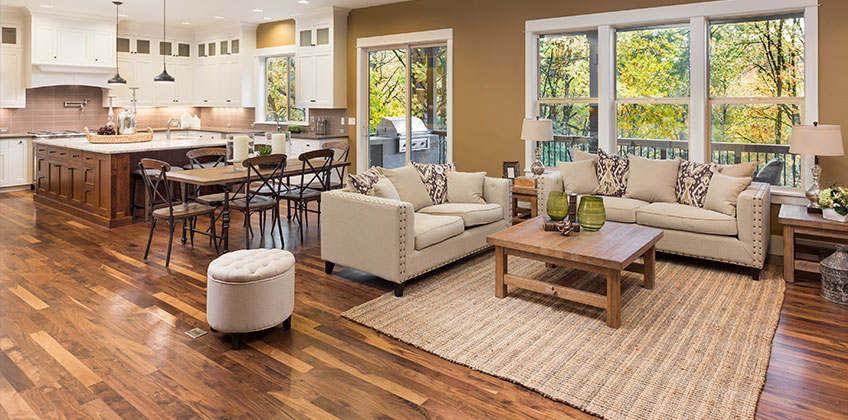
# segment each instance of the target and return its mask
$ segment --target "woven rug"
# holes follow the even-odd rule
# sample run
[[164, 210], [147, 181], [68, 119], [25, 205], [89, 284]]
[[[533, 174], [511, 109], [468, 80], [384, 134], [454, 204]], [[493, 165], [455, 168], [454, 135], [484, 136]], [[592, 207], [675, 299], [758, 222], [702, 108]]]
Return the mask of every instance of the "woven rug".
[[[546, 396], [606, 419], [753, 419], [761, 389], [764, 385], [771, 345], [783, 299], [785, 284], [775, 267], [762, 273], [760, 282], [752, 281], [746, 269], [715, 263], [665, 256], [658, 260], [655, 290], [641, 288], [641, 275], [627, 272], [622, 275], [621, 329], [607, 328], [603, 310], [512, 287], [505, 299], [494, 298], [494, 255], [488, 252], [433, 273], [408, 285], [402, 299], [389, 293], [344, 312], [345, 317], [451, 361], [522, 385]], [[588, 275], [575, 279], [574, 272], [564, 268], [547, 268], [541, 263], [511, 256], [509, 272], [605, 294], [605, 282], [600, 276]]]

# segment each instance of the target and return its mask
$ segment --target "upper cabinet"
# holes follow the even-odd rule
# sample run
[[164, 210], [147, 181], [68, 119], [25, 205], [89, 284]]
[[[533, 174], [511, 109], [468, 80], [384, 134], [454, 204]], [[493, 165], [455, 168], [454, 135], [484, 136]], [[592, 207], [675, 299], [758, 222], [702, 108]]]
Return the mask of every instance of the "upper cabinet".
[[296, 92], [296, 106], [301, 107], [324, 108], [347, 108], [346, 87], [346, 67], [347, 59], [346, 34], [347, 16], [350, 10], [333, 7], [296, 16]]
[[244, 27], [240, 26], [229, 31], [217, 31], [196, 34], [197, 59], [194, 68], [194, 102], [196, 106], [221, 106], [226, 107], [253, 106], [255, 79], [255, 59], [253, 55], [255, 48], [255, 27]]
[[104, 67], [115, 67], [116, 44], [114, 23], [106, 21], [96, 21], [57, 16], [50, 14], [32, 14], [31, 19], [32, 37], [31, 35], [32, 65], [58, 65]]
[[0, 108], [23, 108], [26, 104], [25, 96], [24, 59], [21, 28], [23, 27], [23, 20], [9, 14], [3, 13], [0, 22], [0, 76]]

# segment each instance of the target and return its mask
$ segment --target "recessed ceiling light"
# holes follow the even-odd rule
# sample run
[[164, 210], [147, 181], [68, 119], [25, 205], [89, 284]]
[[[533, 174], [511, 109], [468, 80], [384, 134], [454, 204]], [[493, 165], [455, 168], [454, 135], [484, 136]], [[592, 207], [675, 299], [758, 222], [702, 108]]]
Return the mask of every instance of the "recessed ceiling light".
[[273, 19], [269, 17], [268, 17], [264, 17], [263, 19], [267, 21], [269, 21]]
[[191, 25], [191, 23], [189, 22], [181, 22], [182, 25]]
[[129, 16], [125, 14], [119, 14], [119, 17], [126, 18]]
[[214, 16], [215, 19], [223, 20], [225, 18], [222, 16]]
[[308, 4], [310, 3], [309, 0], [298, 0], [298, 3], [303, 4]]
[[256, 9], [252, 9], [252, 12], [263, 12], [263, 10], [258, 8], [254, 8]]
[[41, 4], [40, 7], [45, 8], [53, 8], [53, 5], [43, 4]]

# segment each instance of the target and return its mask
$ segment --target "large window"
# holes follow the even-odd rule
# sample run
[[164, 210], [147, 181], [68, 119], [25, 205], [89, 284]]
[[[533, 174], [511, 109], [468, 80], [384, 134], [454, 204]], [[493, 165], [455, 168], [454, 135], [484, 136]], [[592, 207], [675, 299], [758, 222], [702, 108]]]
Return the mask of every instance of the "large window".
[[773, 170], [763, 172], [764, 180], [775, 185], [799, 187], [801, 178], [801, 156], [789, 154], [789, 140], [792, 125], [801, 124], [804, 101], [804, 21], [801, 15], [720, 22], [715, 20], [710, 26], [709, 53], [710, 72], [709, 87], [710, 101], [712, 162], [723, 164], [757, 161], [759, 167], [770, 166]]
[[303, 122], [307, 119], [305, 109], [295, 107], [295, 60], [293, 56], [273, 56], [265, 58], [265, 68], [264, 75], [265, 91], [264, 122]]
[[[598, 148], [624, 155], [631, 153], [648, 158], [665, 159], [680, 157], [701, 163], [712, 162], [724, 165], [756, 161], [755, 181], [771, 183], [780, 194], [797, 195], [797, 189], [804, 186], [812, 159], [788, 153], [792, 127], [818, 120], [817, 48], [807, 48], [817, 45], [818, 6], [815, 0], [781, 0], [779, 5], [756, 1], [710, 2], [535, 20], [526, 22], [527, 67], [528, 89], [525, 116], [552, 119], [554, 127], [554, 141], [540, 144], [543, 163], [547, 166], [571, 159], [568, 152], [573, 146], [593, 152]], [[527, 148], [526, 162], [532, 162], [532, 148]], [[778, 187], [796, 188], [791, 192]]]
[[585, 151], [595, 151], [598, 145], [597, 138], [598, 123], [597, 112], [597, 31], [581, 33], [541, 35], [538, 42], [539, 54], [537, 113], [543, 118], [552, 120], [556, 142], [541, 143], [543, 165], [554, 166], [557, 161], [571, 161], [570, 149], [574, 146]]
[[664, 159], [679, 156], [688, 158], [690, 69], [689, 46], [689, 26], [676, 26], [672, 27], [646, 28], [619, 30], [616, 34], [616, 102], [616, 125], [618, 153], [623, 156], [632, 153], [643, 157]]

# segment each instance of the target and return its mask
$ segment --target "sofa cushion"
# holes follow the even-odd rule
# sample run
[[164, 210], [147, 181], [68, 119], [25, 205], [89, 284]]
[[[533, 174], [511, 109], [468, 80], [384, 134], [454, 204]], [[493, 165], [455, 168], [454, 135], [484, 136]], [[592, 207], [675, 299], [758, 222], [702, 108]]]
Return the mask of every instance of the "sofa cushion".
[[400, 196], [398, 192], [394, 186], [388, 178], [381, 176], [379, 181], [373, 185], [370, 196], [371, 195], [382, 198], [396, 200], [400, 201]]
[[379, 169], [375, 167], [371, 167], [371, 168], [359, 174], [348, 174], [349, 184], [352, 190], [367, 195], [371, 194], [373, 186], [380, 180], [381, 176]]
[[446, 198], [447, 181], [446, 176], [447, 172], [455, 171], [455, 163], [441, 164], [424, 164], [412, 162], [412, 166], [416, 168], [434, 204], [441, 204], [445, 202]]
[[731, 165], [719, 165], [719, 172], [726, 176], [733, 177], [752, 177], [756, 171], [758, 162], [755, 161], [751, 162], [747, 162]]
[[616, 197], [612, 197], [604, 196], [603, 199], [605, 210], [607, 220], [622, 223], [636, 223], [636, 209], [649, 205], [651, 203], [635, 199]]
[[704, 200], [704, 208], [722, 213], [735, 218], [736, 212], [737, 198], [747, 187], [752, 181], [752, 177], [731, 177], [721, 173], [716, 173], [711, 179], [709, 187]]
[[635, 211], [637, 223], [645, 226], [707, 234], [734, 236], [738, 234], [736, 218], [714, 211], [687, 205], [675, 203], [653, 203], [639, 208]]
[[449, 171], [446, 176], [447, 180], [447, 185], [446, 202], [451, 203], [466, 203], [485, 204], [483, 197], [483, 188], [486, 172], [464, 173], [466, 172]]
[[599, 184], [599, 194], [606, 196], [610, 196], [621, 197], [624, 193], [626, 188], [629, 169], [629, 160], [616, 155], [612, 155], [605, 153], [602, 149], [598, 149], [599, 160], [597, 166], [597, 176]]
[[417, 170], [411, 164], [400, 168], [394, 169], [379, 168], [382, 175], [389, 179], [397, 191], [401, 200], [412, 204], [415, 211], [421, 208], [433, 205], [434, 204]]
[[495, 222], [504, 218], [502, 206], [494, 203], [488, 204], [451, 203], [446, 203], [423, 208], [419, 212], [432, 215], [444, 215], [457, 216], [462, 218], [465, 227], [469, 227], [487, 224]]
[[675, 191], [680, 163], [679, 159], [664, 160], [643, 158], [632, 154], [628, 154], [629, 166], [629, 174], [624, 197], [651, 202], [676, 202]]
[[464, 224], [462, 218], [458, 216], [444, 215], [434, 215], [418, 212], [414, 214], [414, 248], [418, 251], [460, 234], [464, 231]]
[[711, 178], [717, 169], [715, 164], [710, 163], [704, 164], [683, 160], [680, 165], [676, 184], [675, 193], [678, 203], [699, 207], [703, 207], [704, 199], [707, 193]]
[[595, 166], [597, 167], [599, 160], [599, 155], [586, 152], [579, 149], [576, 146], [571, 149], [572, 162], [573, 161], [592, 160]]
[[595, 163], [590, 157], [589, 159], [579, 160], [571, 162], [557, 162], [556, 164], [562, 177], [565, 193], [587, 194], [596, 194], [599, 187]]

